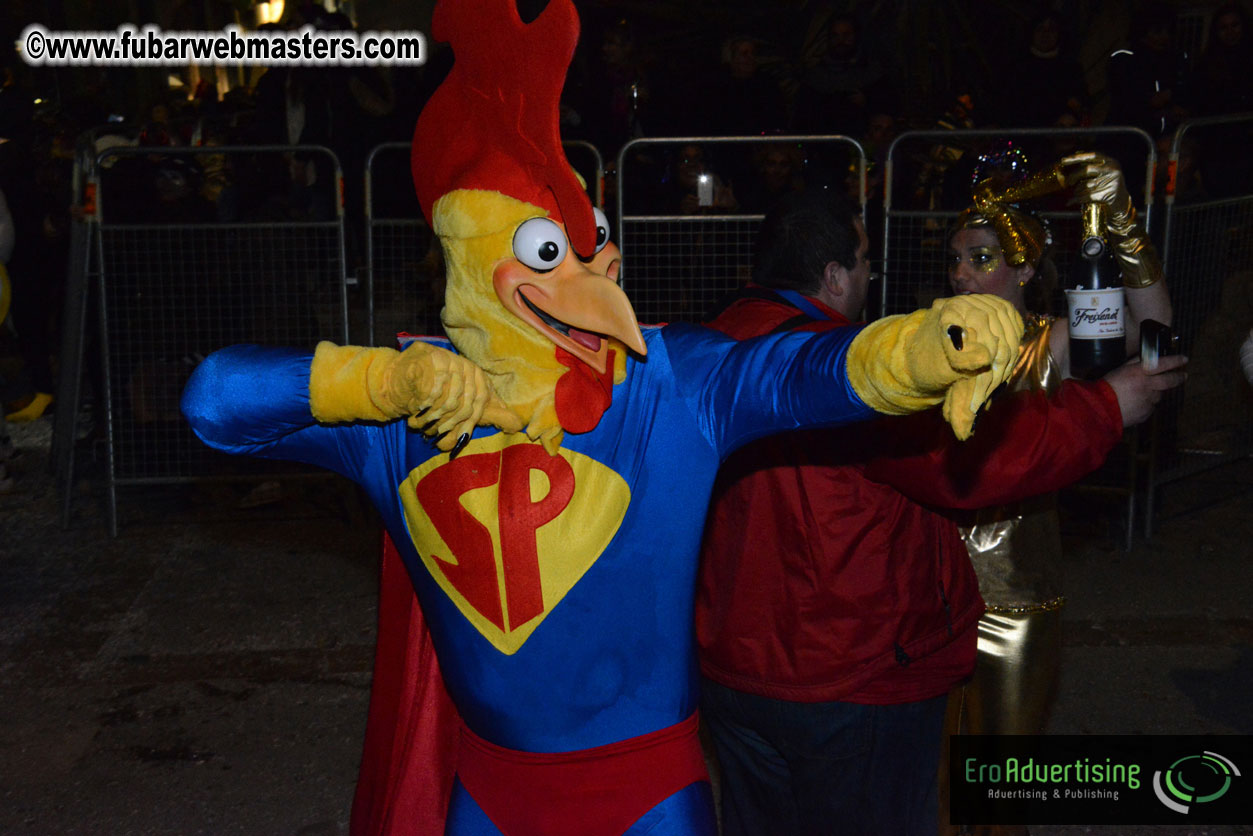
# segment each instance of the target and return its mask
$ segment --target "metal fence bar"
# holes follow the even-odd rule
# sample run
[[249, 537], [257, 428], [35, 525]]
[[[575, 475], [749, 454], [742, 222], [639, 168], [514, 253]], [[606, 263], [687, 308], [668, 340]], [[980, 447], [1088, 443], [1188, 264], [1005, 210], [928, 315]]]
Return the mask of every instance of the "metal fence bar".
[[1253, 323], [1253, 295], [1249, 290], [1253, 267], [1253, 166], [1246, 151], [1253, 141], [1253, 113], [1194, 119], [1180, 125], [1172, 140], [1169, 157], [1162, 256], [1174, 307], [1174, 329], [1179, 338], [1179, 350], [1190, 357], [1188, 383], [1165, 396], [1154, 417], [1163, 441], [1150, 451], [1146, 492], [1145, 536], [1151, 535], [1157, 510], [1157, 495], [1161, 486], [1197, 475], [1253, 453], [1253, 400], [1243, 383], [1237, 356], [1240, 345]]
[[605, 195], [605, 178], [603, 156], [592, 143], [582, 140], [563, 141], [563, 148], [572, 166], [582, 176], [590, 191], [592, 200], [595, 206], [603, 208]]
[[71, 220], [69, 257], [67, 269], [66, 294], [63, 304], [60, 364], [56, 395], [58, 407], [54, 415], [52, 447], [50, 457], [56, 486], [61, 498], [61, 524], [64, 529], [69, 527], [73, 489], [77, 422], [81, 404], [89, 299], [91, 292], [90, 280], [95, 259], [97, 232], [94, 217]]
[[[1156, 173], [1156, 149], [1152, 138], [1139, 128], [1116, 127], [1065, 129], [932, 130], [904, 132], [889, 145], [885, 167], [882, 257], [884, 273], [881, 302], [884, 313], [902, 313], [930, 305], [935, 298], [950, 295], [947, 279], [947, 233], [956, 216], [971, 203], [973, 160], [981, 153], [1031, 146], [1028, 156], [1035, 169], [1049, 165], [1069, 151], [1103, 149], [1116, 154], [1135, 189], [1147, 229], [1151, 232], [1154, 218], [1153, 185]], [[1136, 431], [1125, 434], [1123, 448], [1128, 455], [1120, 473], [1110, 474], [1113, 485], [1101, 484], [1102, 473], [1085, 480], [1080, 487], [1125, 497], [1125, 548], [1131, 548], [1138, 501], [1139, 465], [1146, 433]], [[1077, 253], [1081, 235], [1078, 212], [1053, 206], [1045, 198], [1037, 202], [1038, 213], [1049, 225], [1056, 253]], [[1060, 288], [1065, 286], [1072, 259], [1055, 257], [1059, 288], [1050, 310], [1038, 313], [1065, 314]], [[1118, 470], [1117, 458], [1109, 467]]]
[[97, 291], [98, 324], [100, 339], [100, 360], [102, 368], [105, 446], [106, 452], [106, 510], [110, 537], [116, 537], [118, 533], [117, 488], [115, 464], [116, 456], [114, 441], [115, 422], [114, 393], [112, 382], [109, 333], [108, 296], [105, 290], [104, 250], [103, 235], [98, 235], [96, 239], [97, 249], [97, 262], [100, 266], [96, 276], [98, 284]]
[[55, 484], [61, 499], [61, 527], [66, 530], [70, 524], [75, 462], [77, 423], [81, 407], [84, 360], [88, 331], [88, 313], [98, 231], [95, 210], [95, 182], [92, 176], [94, 162], [96, 133], [88, 130], [77, 140], [71, 178], [71, 204], [70, 243], [67, 264], [66, 287], [62, 313], [62, 327], [56, 399], [50, 460]]
[[[621, 280], [642, 322], [698, 321], [726, 295], [744, 285], [749, 279], [756, 233], [768, 203], [800, 184], [829, 185], [855, 192], [864, 211], [866, 156], [859, 142], [843, 135], [795, 135], [764, 137], [695, 137], [635, 139], [623, 146], [617, 161], [617, 242], [623, 253]], [[697, 152], [703, 157], [699, 165], [712, 179], [709, 206], [701, 206], [692, 178], [700, 173], [693, 160]], [[767, 163], [792, 166], [786, 178], [767, 176]]]
[[439, 316], [443, 301], [443, 271], [439, 248], [418, 204], [412, 184], [410, 143], [393, 142], [380, 145], [371, 150], [366, 160], [365, 183], [366, 297], [367, 345], [395, 346], [397, 333], [436, 334], [441, 332]]
[[317, 146], [235, 146], [190, 148], [111, 148], [96, 157], [98, 237], [97, 242], [100, 344], [103, 365], [109, 532], [117, 534], [118, 487], [179, 483], [221, 478], [262, 479], [303, 472], [279, 463], [236, 460], [203, 447], [182, 420], [178, 405], [183, 384], [199, 359], [218, 348], [240, 342], [311, 347], [327, 335], [344, 343], [347, 337], [346, 249], [339, 163], [328, 149]]

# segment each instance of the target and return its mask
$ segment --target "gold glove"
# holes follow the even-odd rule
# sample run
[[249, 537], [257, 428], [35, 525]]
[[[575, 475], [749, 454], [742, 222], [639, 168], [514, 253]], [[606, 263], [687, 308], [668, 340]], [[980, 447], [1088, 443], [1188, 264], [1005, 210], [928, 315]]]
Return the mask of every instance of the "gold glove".
[[851, 343], [847, 359], [848, 377], [855, 391], [867, 405], [884, 414], [906, 414], [943, 402], [943, 415], [959, 439], [970, 437], [976, 414], [993, 390], [1011, 374], [1023, 333], [1023, 320], [1010, 303], [991, 295], [967, 295], [936, 300], [930, 309], [880, 319], [867, 326]]
[[1110, 157], [1094, 152], [1082, 152], [1065, 157], [1058, 162], [1058, 167], [1065, 171], [1067, 183], [1073, 187], [1075, 199], [1080, 203], [1099, 202], [1107, 207], [1107, 227], [1115, 254], [1120, 264], [1125, 285], [1134, 288], [1150, 287], [1163, 277], [1159, 256], [1142, 226], [1137, 220], [1136, 210], [1127, 189], [1118, 163]]
[[437, 445], [442, 451], [463, 448], [476, 424], [493, 425], [506, 432], [518, 432], [523, 423], [494, 392], [489, 381], [480, 368], [459, 354], [418, 341], [402, 352], [387, 348], [343, 347], [322, 341], [316, 348], [310, 372], [310, 408], [317, 421], [327, 423], [361, 420], [387, 421], [406, 416], [410, 427], [438, 437]]

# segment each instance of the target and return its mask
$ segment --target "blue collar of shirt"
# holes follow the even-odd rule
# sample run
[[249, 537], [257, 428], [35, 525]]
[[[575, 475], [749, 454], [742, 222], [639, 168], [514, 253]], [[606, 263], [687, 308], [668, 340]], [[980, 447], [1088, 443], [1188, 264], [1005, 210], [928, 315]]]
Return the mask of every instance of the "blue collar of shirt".
[[794, 290], [772, 289], [775, 293], [806, 314], [816, 320], [821, 321], [833, 320], [832, 317], [799, 292]]

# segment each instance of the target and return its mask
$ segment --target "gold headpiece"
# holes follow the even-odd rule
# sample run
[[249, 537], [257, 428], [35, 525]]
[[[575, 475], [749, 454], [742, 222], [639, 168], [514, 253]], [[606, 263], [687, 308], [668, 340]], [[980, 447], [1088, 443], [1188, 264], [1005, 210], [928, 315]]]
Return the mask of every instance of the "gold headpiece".
[[1049, 194], [1066, 188], [1067, 183], [1058, 165], [1054, 165], [1020, 183], [998, 188], [998, 180], [994, 177], [983, 178], [973, 189], [973, 205], [959, 215], [954, 229], [992, 226], [1008, 263], [1015, 267], [1027, 264], [1034, 266], [1038, 263], [1045, 249], [1051, 242], [1051, 235], [1042, 222], [1034, 216], [1019, 209], [1015, 204], [1021, 201]]

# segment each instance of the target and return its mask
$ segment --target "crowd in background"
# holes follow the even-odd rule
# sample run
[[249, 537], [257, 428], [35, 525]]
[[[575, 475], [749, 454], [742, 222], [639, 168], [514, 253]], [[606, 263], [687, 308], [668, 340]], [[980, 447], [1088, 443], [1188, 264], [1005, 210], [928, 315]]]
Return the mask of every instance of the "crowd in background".
[[[1128, 5], [1125, 36], [1097, 62], [1081, 58], [1085, 21], [1049, 6], [1034, 16], [1008, 17], [1015, 26], [967, 41], [941, 44], [931, 60], [946, 70], [921, 83], [901, 69], [920, 56], [893, 54], [889, 28], [911, 22], [884, 18], [886, 6], [815, 3], [769, 19], [712, 21], [698, 33], [662, 19], [625, 17], [610, 4], [586, 4], [581, 41], [562, 98], [563, 137], [593, 144], [607, 163], [606, 204], [612, 214], [616, 204], [615, 162], [622, 145], [637, 137], [843, 135], [858, 140], [867, 155], [867, 194], [882, 193], [881, 165], [893, 137], [908, 129], [1133, 125], [1150, 133], [1164, 156], [1177, 126], [1187, 118], [1253, 110], [1253, 33], [1243, 4], [1213, 8], [1197, 55], [1190, 54], [1177, 29], [1182, 7], [1147, 2]], [[70, 194], [74, 156], [85, 131], [93, 138], [92, 153], [116, 145], [153, 149], [154, 154], [120, 154], [101, 171], [108, 221], [147, 223], [334, 219], [339, 192], [329, 157], [312, 152], [272, 156], [159, 154], [159, 148], [250, 144], [326, 146], [341, 165], [350, 262], [359, 263], [365, 163], [371, 149], [384, 142], [408, 142], [416, 114], [452, 64], [448, 50], [433, 42], [424, 67], [344, 67], [248, 68], [224, 94], [209, 73], [174, 73], [184, 84], [132, 102], [133, 111], [114, 113], [109, 90], [118, 70], [32, 71], [14, 54], [5, 55], [0, 94], [0, 184], [13, 214], [17, 240], [8, 266], [15, 288], [12, 318], [21, 339], [24, 379], [4, 386], [5, 412], [18, 415], [52, 385], [51, 358], [63, 284], [70, 218], [79, 199]], [[634, 156], [626, 184], [627, 212], [761, 212], [783, 195], [820, 183], [855, 191], [859, 185], [848, 152], [780, 142], [730, 146], [692, 143]], [[1247, 193], [1253, 173], [1236, 140], [1214, 146], [1191, 142], [1183, 148], [1175, 184], [1180, 201]], [[933, 208], [950, 183], [959, 193], [969, 189], [958, 150], [941, 148], [909, 171], [908, 208]], [[280, 27], [353, 28], [353, 19], [308, 2], [292, 3]], [[418, 214], [407, 177], [379, 178], [374, 201], [391, 217]], [[1133, 195], [1142, 172], [1126, 166]], [[703, 174], [710, 190], [697, 196]], [[525, 1], [522, 16], [538, 12]]]

